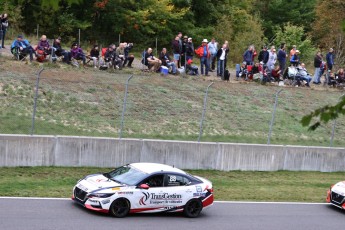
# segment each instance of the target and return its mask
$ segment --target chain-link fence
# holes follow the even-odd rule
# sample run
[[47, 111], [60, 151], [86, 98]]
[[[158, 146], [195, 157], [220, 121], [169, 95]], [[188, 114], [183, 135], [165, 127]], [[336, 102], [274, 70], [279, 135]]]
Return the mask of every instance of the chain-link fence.
[[[61, 76], [61, 70], [53, 69], [49, 69], [33, 74], [24, 74], [12, 76], [10, 72], [1, 72], [0, 77], [0, 97], [1, 103], [0, 122], [0, 133], [12, 134], [60, 135], [136, 138], [148, 138], [204, 141], [227, 142], [313, 145], [329, 146], [332, 134], [333, 122], [322, 126], [312, 133], [300, 124], [301, 118], [315, 109], [328, 104], [335, 104], [343, 92], [321, 88], [317, 90], [302, 88], [264, 86], [259, 84], [242, 82], [202, 81], [196, 77], [187, 78], [179, 77], [154, 77], [139, 73], [136, 75], [112, 73], [86, 70], [68, 71]], [[344, 146], [344, 118], [340, 117], [337, 121], [334, 130], [333, 146]]]

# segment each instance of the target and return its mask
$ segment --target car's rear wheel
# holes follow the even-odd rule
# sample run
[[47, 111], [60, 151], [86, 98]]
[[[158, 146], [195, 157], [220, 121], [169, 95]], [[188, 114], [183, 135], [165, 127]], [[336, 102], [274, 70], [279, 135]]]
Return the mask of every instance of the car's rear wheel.
[[198, 217], [203, 208], [202, 203], [199, 199], [192, 199], [187, 202], [184, 208], [184, 215], [190, 218], [193, 218]]
[[110, 207], [109, 211], [112, 216], [119, 218], [125, 217], [129, 212], [130, 210], [130, 204], [128, 200], [123, 198], [119, 198], [119, 199], [114, 200]]

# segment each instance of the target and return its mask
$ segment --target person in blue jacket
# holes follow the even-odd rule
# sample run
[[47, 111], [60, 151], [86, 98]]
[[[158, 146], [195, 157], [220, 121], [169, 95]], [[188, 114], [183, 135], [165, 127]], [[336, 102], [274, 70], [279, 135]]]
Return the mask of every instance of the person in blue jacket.
[[329, 51], [326, 56], [327, 67], [329, 71], [333, 71], [332, 70], [334, 63], [334, 56], [333, 52], [334, 52], [333, 48], [330, 48]]

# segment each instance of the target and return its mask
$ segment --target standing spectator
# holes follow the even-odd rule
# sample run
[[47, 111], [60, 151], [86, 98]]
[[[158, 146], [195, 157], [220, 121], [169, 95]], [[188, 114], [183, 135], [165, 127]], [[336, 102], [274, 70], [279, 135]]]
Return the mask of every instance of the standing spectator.
[[277, 58], [276, 51], [275, 47], [273, 46], [272, 46], [269, 52], [269, 56], [267, 64], [267, 67], [270, 72], [273, 70], [276, 63]]
[[333, 71], [332, 70], [334, 63], [334, 57], [333, 50], [334, 52], [333, 48], [330, 48], [329, 51], [326, 56], [327, 67], [329, 71]]
[[295, 53], [290, 60], [291, 65], [295, 66], [296, 68], [300, 63], [300, 59], [299, 57], [300, 51], [298, 50], [297, 49]]
[[216, 56], [218, 60], [217, 63], [217, 76], [221, 77], [224, 73], [225, 67], [225, 62], [227, 54], [227, 45], [225, 44], [223, 44], [222, 48], [218, 50]]
[[61, 41], [61, 37], [59, 37], [55, 39], [53, 43], [53, 47], [54, 51], [55, 51], [53, 55], [59, 56], [57, 57], [63, 56], [63, 61], [67, 63], [67, 64], [71, 64], [69, 63], [70, 57], [69, 58], [70, 54], [70, 53], [66, 51], [63, 48], [62, 50]]
[[314, 64], [315, 70], [313, 80], [313, 84], [320, 84], [321, 82], [320, 80], [321, 76], [321, 72], [320, 68], [322, 63], [322, 58], [321, 53], [322, 52], [318, 51], [314, 58]]
[[[172, 44], [173, 52], [174, 60], [176, 67], [177, 65], [179, 69], [180, 67], [180, 55], [181, 51], [179, 41], [179, 36], [176, 36], [175, 39]], [[182, 49], [182, 44], [181, 47]]]
[[[124, 67], [127, 64], [127, 67], [132, 68], [133, 68], [132, 65], [132, 64], [134, 60], [134, 55], [129, 55], [130, 50], [133, 48], [133, 43], [128, 43], [128, 45], [125, 41], [124, 45], [125, 43], [125, 56]], [[126, 63], [128, 62], [128, 64]]]
[[192, 40], [191, 36], [189, 39], [188, 37], [188, 41], [186, 45], [186, 59], [188, 63], [188, 60], [191, 60], [189, 59], [193, 60], [194, 52], [194, 45], [192, 41]]
[[211, 55], [209, 50], [208, 47], [208, 43], [207, 39], [203, 39], [202, 44], [195, 52], [200, 57], [200, 61], [201, 75], [203, 75], [204, 73], [204, 68], [205, 66], [205, 76], [209, 76], [208, 71], [209, 73], [209, 64], [208, 59], [209, 59]]
[[286, 65], [286, 61], [287, 55], [285, 51], [286, 47], [285, 43], [282, 43], [279, 50], [277, 54], [277, 59], [279, 63], [279, 68], [280, 66], [281, 73], [284, 73]]
[[269, 51], [267, 50], [267, 46], [263, 46], [262, 49], [259, 54], [258, 58], [259, 62], [262, 62], [264, 66], [266, 66], [269, 58]]
[[184, 35], [182, 43], [181, 56], [180, 61], [181, 59], [181, 66], [184, 66], [185, 68], [186, 62], [186, 47], [188, 42], [188, 38], [189, 37], [185, 36]]
[[229, 51], [229, 45], [227, 39], [224, 43], [224, 44], [226, 47], [226, 54], [224, 62], [224, 69], [228, 68], [227, 67], [227, 60], [229, 59], [227, 59]]
[[215, 39], [216, 38], [212, 38], [210, 42], [208, 44], [208, 48], [210, 52], [211, 55], [209, 59], [210, 70], [208, 71], [213, 72], [215, 69], [215, 65], [217, 57], [218, 45], [218, 44]]
[[160, 54], [159, 59], [160, 59], [163, 66], [167, 66], [169, 69], [171, 66], [172, 73], [175, 75], [177, 73], [176, 68], [176, 66], [174, 62], [170, 60], [170, 58], [167, 52], [166, 48], [163, 48], [161, 53]]
[[292, 57], [295, 53], [297, 49], [296, 45], [293, 45], [291, 50], [290, 51], [290, 60]]
[[247, 64], [245, 65], [252, 65], [253, 55], [254, 46], [252, 45], [250, 45], [248, 49], [247, 49], [243, 55], [243, 62]]
[[8, 15], [5, 13], [0, 16], [1, 20], [0, 30], [2, 30], [2, 34], [0, 31], [0, 38], [2, 41], [1, 48], [5, 49], [4, 43], [5, 39], [6, 32], [9, 24], [8, 21]]
[[97, 68], [97, 66], [99, 58], [99, 54], [100, 54], [98, 45], [94, 45], [90, 52], [90, 57], [89, 55], [90, 59], [94, 62], [93, 63], [94, 68]]

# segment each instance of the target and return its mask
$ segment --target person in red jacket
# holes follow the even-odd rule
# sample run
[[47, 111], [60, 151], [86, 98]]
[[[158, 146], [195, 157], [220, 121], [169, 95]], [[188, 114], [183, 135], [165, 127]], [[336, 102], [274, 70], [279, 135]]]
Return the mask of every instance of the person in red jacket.
[[210, 58], [210, 51], [208, 49], [208, 43], [207, 39], [203, 39], [202, 44], [195, 52], [200, 58], [200, 63], [201, 75], [203, 75], [204, 73], [204, 67], [205, 65], [205, 76], [211, 76], [208, 74], [209, 70], [209, 63], [208, 59]]

